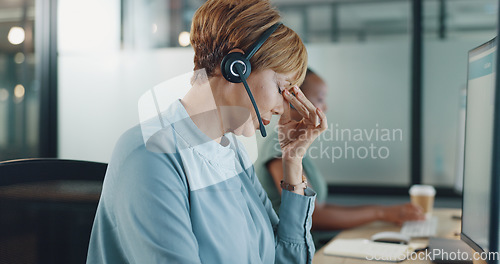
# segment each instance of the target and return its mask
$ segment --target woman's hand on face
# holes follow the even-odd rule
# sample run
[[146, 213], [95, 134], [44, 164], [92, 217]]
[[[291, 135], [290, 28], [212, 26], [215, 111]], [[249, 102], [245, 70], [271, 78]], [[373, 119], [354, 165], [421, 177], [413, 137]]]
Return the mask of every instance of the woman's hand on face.
[[[282, 94], [287, 104], [286, 104], [284, 112], [279, 121], [278, 128], [279, 140], [282, 151], [282, 158], [286, 160], [302, 159], [311, 143], [324, 131], [326, 130], [328, 125], [326, 116], [320, 109], [316, 107], [309, 101], [298, 87], [296, 86], [290, 89], [295, 95], [294, 97], [289, 91], [285, 89]], [[303, 118], [299, 121], [291, 119], [289, 103], [296, 109]]]

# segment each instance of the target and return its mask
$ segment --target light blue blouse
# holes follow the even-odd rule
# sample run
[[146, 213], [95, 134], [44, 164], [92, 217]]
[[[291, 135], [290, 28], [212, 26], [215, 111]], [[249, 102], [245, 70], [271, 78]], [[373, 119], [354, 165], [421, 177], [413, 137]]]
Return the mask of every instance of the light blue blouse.
[[[155, 133], [153, 128], [157, 122], [144, 123], [129, 130], [118, 141], [107, 170], [90, 240], [87, 263], [238, 263], [311, 263], [315, 251], [310, 232], [312, 216], [316, 194], [308, 188], [305, 196], [286, 191], [282, 191], [280, 219], [276, 214], [266, 194], [258, 180], [251, 162], [241, 143], [232, 135], [224, 136], [225, 146], [209, 139], [193, 123], [180, 101], [176, 101], [161, 116], [163, 129]], [[143, 136], [149, 133], [153, 134], [149, 138]]]

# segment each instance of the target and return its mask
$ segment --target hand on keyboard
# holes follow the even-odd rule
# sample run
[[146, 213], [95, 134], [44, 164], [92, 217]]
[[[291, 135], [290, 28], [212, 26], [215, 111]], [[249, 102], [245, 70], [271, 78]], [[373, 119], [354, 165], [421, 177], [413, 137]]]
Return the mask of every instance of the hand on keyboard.
[[394, 223], [398, 225], [402, 225], [405, 221], [424, 220], [425, 216], [421, 207], [414, 205], [410, 203], [405, 204], [392, 206], [384, 207], [382, 220], [385, 221]]
[[428, 237], [435, 236], [437, 231], [438, 220], [437, 217], [433, 217], [429, 219], [424, 221], [408, 221], [404, 223], [402, 228], [400, 232], [405, 235], [409, 236], [413, 238], [418, 237]]

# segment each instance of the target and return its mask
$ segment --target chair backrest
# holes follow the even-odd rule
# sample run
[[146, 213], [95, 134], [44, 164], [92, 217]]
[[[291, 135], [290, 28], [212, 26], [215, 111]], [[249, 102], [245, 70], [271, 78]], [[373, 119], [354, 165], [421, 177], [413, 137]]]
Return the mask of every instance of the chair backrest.
[[[95, 162], [44, 158], [35, 158], [0, 162], [0, 195], [2, 190], [5, 194], [0, 196], [0, 263], [50, 263], [54, 264], [77, 263], [85, 263], [90, 235], [99, 197], [101, 187], [107, 168], [107, 164]], [[85, 186], [90, 186], [92, 199], [82, 200], [68, 199], [70, 192], [80, 198], [80, 190], [87, 192]], [[45, 182], [73, 182], [75, 185], [61, 185], [55, 184], [57, 188], [48, 190], [43, 188]], [[56, 199], [52, 195], [60, 190], [61, 186], [67, 186], [62, 189], [63, 195]], [[42, 197], [40, 193], [44, 193], [44, 199], [39, 199]], [[85, 185], [84, 182], [97, 184]]]
[[103, 181], [107, 168], [107, 164], [103, 163], [87, 161], [69, 160], [50, 158], [34, 158], [30, 159], [20, 159], [0, 162], [0, 186], [30, 182], [60, 180], [88, 180]]

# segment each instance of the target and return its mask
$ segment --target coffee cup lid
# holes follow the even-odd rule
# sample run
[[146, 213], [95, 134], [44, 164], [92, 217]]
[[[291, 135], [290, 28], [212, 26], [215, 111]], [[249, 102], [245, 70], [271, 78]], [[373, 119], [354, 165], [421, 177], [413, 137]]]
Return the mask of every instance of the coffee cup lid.
[[434, 187], [429, 185], [413, 185], [409, 190], [409, 194], [412, 195], [432, 196], [436, 195], [436, 191]]

